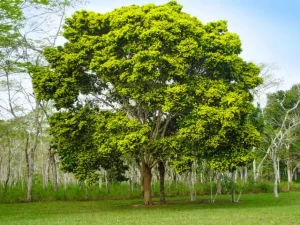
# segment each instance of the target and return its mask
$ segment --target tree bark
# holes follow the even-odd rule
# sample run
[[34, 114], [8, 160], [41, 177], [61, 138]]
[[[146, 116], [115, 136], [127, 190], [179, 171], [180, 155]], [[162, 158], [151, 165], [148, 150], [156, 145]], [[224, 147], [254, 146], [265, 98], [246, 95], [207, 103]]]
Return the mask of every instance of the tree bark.
[[191, 201], [195, 201], [196, 199], [195, 181], [195, 174], [194, 167], [196, 166], [192, 165], [191, 170], [189, 173], [189, 179], [190, 193], [190, 197]]
[[28, 158], [29, 158], [29, 162], [27, 167], [28, 171], [27, 170], [28, 175], [27, 190], [27, 201], [32, 201], [32, 192], [33, 182], [34, 166], [34, 156], [33, 152], [30, 152], [30, 154]]
[[246, 165], [244, 168], [244, 181], [247, 182], [248, 180], [248, 168]]
[[102, 177], [100, 175], [99, 180], [98, 186], [99, 190], [102, 188]]
[[232, 189], [232, 193], [231, 200], [233, 203], [237, 200], [235, 199], [236, 187], [236, 176], [237, 172], [236, 169], [233, 173], [232, 171], [232, 184], [233, 182], [232, 186], [233, 185]]
[[219, 173], [217, 175], [217, 194], [222, 194], [222, 175], [223, 174]]
[[274, 175], [274, 194], [276, 198], [280, 197], [278, 195], [278, 169], [277, 158], [275, 157], [272, 158], [273, 163]]
[[152, 176], [151, 171], [151, 167], [145, 163], [143, 163], [143, 175], [144, 181], [143, 185], [144, 197], [144, 204], [146, 205], [150, 205], [152, 204], [151, 193], [151, 182]]
[[69, 174], [68, 173], [64, 173], [64, 190], [68, 189], [67, 188], [68, 182], [68, 178]]
[[257, 183], [258, 173], [257, 175], [256, 165], [256, 161], [254, 158], [253, 163], [253, 177], [254, 181], [253, 179], [255, 185]]
[[165, 166], [163, 161], [159, 161], [158, 163], [158, 167], [160, 178], [160, 201], [161, 203], [165, 203], [166, 202], [165, 195], [165, 186], [164, 188], [165, 184]]
[[110, 177], [109, 170], [106, 170], [105, 173], [105, 180], [107, 193], [110, 193]]
[[135, 183], [134, 178], [136, 177], [135, 172], [135, 167], [134, 162], [131, 167], [131, 171], [130, 176], [131, 176], [130, 181], [129, 185], [130, 183], [130, 189], [133, 194], [134, 190], [134, 181]]
[[39, 111], [39, 104], [37, 100], [36, 101], [36, 107], [34, 113], [35, 119], [34, 117], [35, 129], [34, 138], [33, 143], [30, 148], [29, 152], [28, 153], [29, 142], [29, 138], [30, 134], [26, 132], [26, 144], [25, 149], [27, 168], [28, 179], [27, 188], [27, 201], [32, 201], [32, 190], [33, 184], [34, 166], [34, 162], [35, 152], [37, 148], [40, 131]]
[[58, 182], [57, 171], [55, 159], [55, 153], [51, 151], [51, 147], [49, 150], [49, 156], [52, 167], [53, 184], [53, 188], [54, 192], [57, 192], [58, 188]]
[[28, 152], [29, 142], [29, 137], [27, 133], [26, 136], [25, 153], [26, 164], [27, 170], [27, 201], [31, 201], [32, 199], [32, 190], [33, 176], [32, 161], [30, 156], [31, 156], [30, 152]]
[[278, 156], [277, 158], [277, 176], [278, 182], [279, 184], [281, 179], [280, 172], [280, 160]]
[[5, 196], [5, 195], [7, 191], [8, 185], [11, 175], [11, 163], [12, 159], [11, 146], [10, 139], [8, 142], [8, 155], [7, 170], [6, 178], [4, 184], [3, 196]]
[[290, 157], [289, 148], [290, 150], [290, 145], [288, 145], [290, 144], [286, 145], [287, 154], [288, 156], [286, 164], [287, 164], [287, 168], [288, 182], [288, 186], [290, 186], [290, 183], [294, 181], [292, 181], [293, 174], [292, 167], [292, 163]]
[[292, 180], [293, 176], [292, 167], [290, 159], [288, 159], [287, 162], [287, 168], [288, 182], [288, 190], [290, 190], [290, 184], [294, 181]]

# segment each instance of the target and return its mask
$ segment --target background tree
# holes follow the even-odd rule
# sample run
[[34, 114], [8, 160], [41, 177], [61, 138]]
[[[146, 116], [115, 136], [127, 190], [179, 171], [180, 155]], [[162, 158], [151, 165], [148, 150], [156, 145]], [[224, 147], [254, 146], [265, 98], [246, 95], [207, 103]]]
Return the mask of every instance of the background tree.
[[[290, 90], [284, 91], [281, 90], [274, 93], [268, 95], [268, 100], [267, 105], [264, 112], [264, 116], [266, 124], [269, 128], [269, 145], [265, 155], [264, 159], [268, 156], [271, 158], [273, 166], [274, 176], [274, 191], [275, 197], [278, 197], [278, 183], [280, 179], [279, 173], [280, 173], [279, 163], [280, 159], [280, 154], [285, 147], [288, 156], [287, 160], [288, 168], [290, 163], [289, 154], [290, 156], [289, 150], [292, 145], [296, 142], [297, 138], [291, 137], [296, 134], [297, 135], [296, 131], [300, 124], [300, 119], [299, 115], [300, 111], [300, 90], [299, 85], [294, 85]], [[287, 172], [291, 174], [291, 171]]]
[[31, 71], [32, 66], [44, 65], [45, 62], [41, 54], [42, 50], [45, 46], [54, 46], [60, 34], [61, 24], [64, 19], [67, 7], [69, 7], [76, 1], [46, 0], [40, 0], [18, 1], [20, 0], [8, 1], [5, 0], [0, 2], [0, 28], [1, 32], [0, 39], [0, 73], [1, 95], [3, 94], [0, 104], [1, 114], [4, 118], [8, 120], [12, 118], [23, 128], [23, 144], [19, 146], [20, 150], [25, 151], [25, 159], [27, 171], [27, 187], [28, 189], [27, 198], [30, 202], [32, 198], [32, 190], [35, 166], [36, 153], [43, 133], [42, 125], [46, 119], [44, 113], [46, 110], [41, 111], [41, 108], [47, 109], [42, 102], [38, 102], [32, 90], [31, 81]]

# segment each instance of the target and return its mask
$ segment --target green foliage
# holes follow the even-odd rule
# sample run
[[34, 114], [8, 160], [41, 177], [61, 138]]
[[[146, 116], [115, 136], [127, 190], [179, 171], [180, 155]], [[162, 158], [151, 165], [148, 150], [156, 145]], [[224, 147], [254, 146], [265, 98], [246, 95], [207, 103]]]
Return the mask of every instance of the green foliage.
[[234, 170], [237, 166], [241, 166], [246, 164], [252, 160], [251, 148], [259, 143], [260, 139], [260, 134], [253, 125], [249, 122], [249, 116], [253, 109], [251, 102], [253, 98], [247, 90], [239, 90], [235, 88], [235, 83], [231, 84], [227, 81], [221, 79], [216, 81], [209, 79], [201, 78], [201, 82], [197, 90], [195, 98], [196, 103], [189, 115], [182, 120], [180, 132], [181, 138], [190, 142], [191, 138], [196, 142], [191, 146], [186, 141], [183, 143], [193, 149], [201, 149], [204, 158], [208, 159], [211, 167], [216, 170]]
[[107, 111], [101, 114], [97, 119], [97, 127], [93, 137], [95, 141], [100, 152], [105, 152], [109, 153], [117, 149], [123, 153], [136, 153], [135, 151], [138, 149], [143, 149], [145, 144], [149, 141], [147, 135], [150, 128], [146, 125], [141, 125], [138, 121], [129, 119], [124, 113], [114, 113]]
[[3, 57], [5, 53], [4, 52], [3, 53], [1, 48], [7, 47], [11, 47], [13, 48], [17, 47], [19, 43], [18, 38], [19, 38], [19, 34], [17, 32], [17, 28], [19, 28], [22, 26], [23, 14], [21, 7], [23, 0], [1, 0], [0, 3], [0, 57]]
[[257, 130], [261, 133], [263, 132], [265, 127], [265, 123], [262, 110], [259, 104], [258, 104], [256, 108], [249, 116], [249, 120], [252, 125], [254, 125]]
[[101, 120], [102, 115], [97, 108], [91, 108], [87, 107], [78, 107], [76, 111], [64, 112], [59, 112], [52, 115], [49, 121], [51, 127], [50, 132], [54, 137], [53, 142], [55, 143], [54, 148], [57, 148], [57, 152], [61, 159], [64, 171], [75, 173], [73, 174], [81, 181], [87, 181], [88, 183], [92, 183], [98, 180], [98, 171], [102, 168], [107, 170], [111, 170], [112, 180], [115, 179], [121, 181], [126, 178], [122, 175], [127, 168], [123, 163], [123, 162], [120, 158], [120, 153], [114, 148], [109, 151], [99, 153], [96, 141], [94, 141], [94, 135], [98, 128], [98, 121], [105, 122]]
[[181, 157], [177, 157], [174, 159], [172, 159], [172, 165], [177, 174], [181, 174], [188, 171], [191, 171], [192, 164], [196, 161], [196, 158], [189, 156], [187, 156], [183, 154], [183, 156]]
[[[97, 101], [106, 105], [111, 111], [102, 112], [97, 119], [95, 133], [91, 132], [87, 139], [93, 138], [88, 144], [95, 143], [99, 152], [108, 154], [112, 152], [129, 153], [151, 167], [155, 165], [155, 160], [176, 155], [194, 158], [203, 157], [209, 160], [212, 168], [220, 170], [234, 170], [237, 166], [246, 164], [251, 158], [250, 151], [260, 140], [260, 135], [253, 125], [249, 124], [249, 114], [253, 111], [251, 90], [262, 82], [258, 75], [260, 70], [256, 65], [244, 61], [239, 55], [241, 51], [241, 42], [238, 35], [228, 32], [226, 21], [212, 22], [204, 25], [197, 19], [181, 11], [182, 6], [173, 1], [166, 4], [122, 7], [111, 12], [103, 14], [82, 10], [75, 13], [65, 21], [63, 36], [68, 40], [65, 46], [44, 49], [44, 55], [50, 64], [49, 68], [37, 68], [33, 78], [34, 90], [39, 100], [54, 100], [57, 108], [65, 110], [77, 117], [76, 107], [80, 94], [97, 96]], [[58, 150], [63, 142], [77, 142], [82, 139], [79, 134], [77, 138], [60, 140]], [[65, 135], [60, 127], [51, 132], [58, 137]], [[68, 152], [69, 147], [64, 147], [60, 152]], [[69, 164], [66, 160], [62, 161], [72, 167], [72, 159]], [[81, 129], [81, 125], [76, 124], [76, 129]], [[86, 127], [92, 127], [93, 122]]]

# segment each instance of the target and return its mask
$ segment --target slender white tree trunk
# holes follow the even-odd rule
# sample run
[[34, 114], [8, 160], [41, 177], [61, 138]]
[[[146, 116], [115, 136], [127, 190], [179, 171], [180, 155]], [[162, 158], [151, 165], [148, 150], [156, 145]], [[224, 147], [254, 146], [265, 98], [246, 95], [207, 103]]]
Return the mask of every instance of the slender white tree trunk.
[[102, 189], [102, 185], [103, 181], [102, 183], [102, 178], [103, 177], [99, 176], [98, 186], [99, 190]]
[[257, 174], [256, 163], [256, 159], [254, 159], [253, 162], [253, 178], [255, 180], [253, 180], [255, 184], [257, 181], [258, 175]]
[[248, 168], [246, 165], [244, 168], [244, 179], [246, 183], [248, 180]]
[[33, 181], [34, 171], [35, 153], [37, 148], [39, 135], [40, 133], [39, 111], [39, 103], [36, 99], [36, 105], [34, 113], [34, 128], [35, 130], [33, 138], [33, 142], [31, 146], [29, 151], [28, 152], [29, 144], [29, 138], [31, 134], [29, 134], [26, 130], [25, 132], [27, 137], [26, 142], [25, 150], [25, 154], [27, 166], [27, 173], [28, 177], [27, 188], [27, 201], [32, 201], [32, 193]]
[[68, 185], [68, 178], [69, 174], [68, 173], [64, 173], [64, 190], [66, 190]]
[[277, 199], [279, 197], [278, 192], [278, 167], [277, 160], [276, 156], [273, 156], [273, 161], [272, 159], [273, 163], [274, 177], [274, 195]]
[[196, 195], [195, 184], [196, 178], [195, 163], [193, 163], [191, 169], [191, 171], [189, 173], [189, 181], [190, 193], [190, 197], [191, 201], [195, 201], [196, 199]]
[[222, 173], [217, 173], [217, 194], [222, 194]]
[[277, 172], [278, 182], [279, 184], [281, 179], [280, 172], [280, 160], [278, 156], [277, 158]]

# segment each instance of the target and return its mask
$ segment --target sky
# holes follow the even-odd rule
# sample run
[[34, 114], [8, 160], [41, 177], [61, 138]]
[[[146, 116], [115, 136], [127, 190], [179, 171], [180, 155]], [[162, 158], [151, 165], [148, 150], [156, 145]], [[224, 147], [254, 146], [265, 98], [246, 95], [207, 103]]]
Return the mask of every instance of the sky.
[[[283, 80], [280, 85], [279, 89], [289, 89], [293, 84], [300, 83], [300, 62], [299, 58], [300, 48], [300, 0], [207, 0], [178, 0], [179, 3], [183, 5], [183, 11], [197, 17], [201, 21], [205, 23], [218, 20], [228, 20], [229, 31], [237, 33], [241, 37], [243, 51], [241, 55], [244, 60], [257, 63], [272, 64], [274, 69], [274, 75]], [[162, 4], [169, 1], [164, 0], [89, 0], [88, 4], [81, 7], [86, 9], [103, 13], [108, 12], [118, 7], [135, 4], [140, 5], [148, 3]]]

